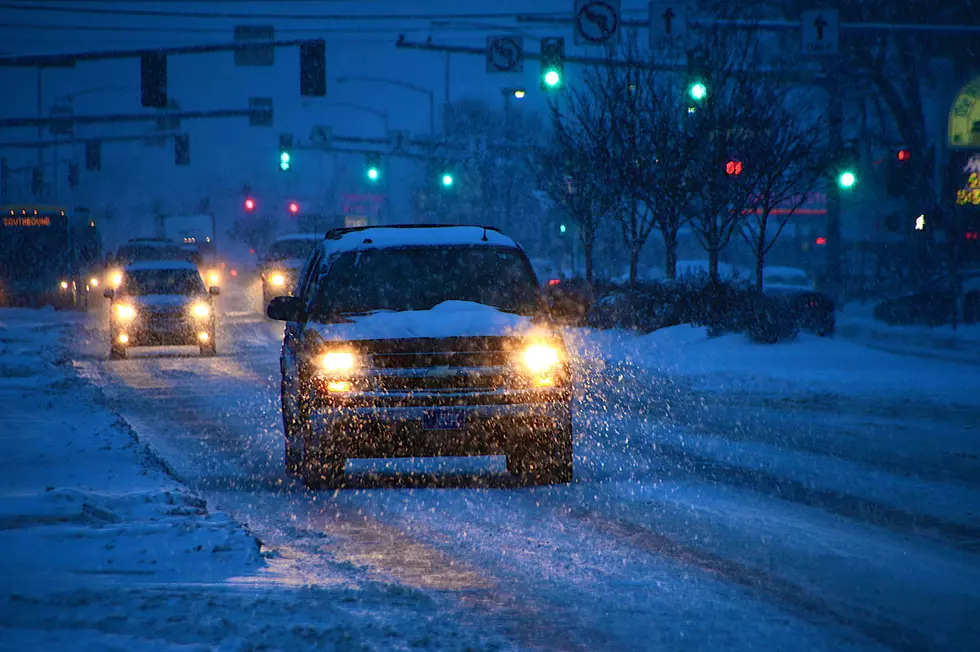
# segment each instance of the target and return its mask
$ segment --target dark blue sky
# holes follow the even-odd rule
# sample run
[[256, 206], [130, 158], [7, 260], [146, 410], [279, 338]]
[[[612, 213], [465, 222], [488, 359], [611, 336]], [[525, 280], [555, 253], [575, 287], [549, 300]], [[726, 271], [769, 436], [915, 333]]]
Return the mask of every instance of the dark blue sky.
[[[102, 173], [86, 173], [75, 199], [94, 204], [113, 203], [132, 211], [148, 210], [154, 200], [170, 211], [184, 210], [206, 195], [214, 202], [237, 206], [244, 181], [278, 205], [290, 196], [316, 202], [333, 177], [333, 157], [297, 152], [295, 173], [286, 176], [277, 171], [278, 133], [288, 131], [305, 140], [312, 126], [326, 123], [339, 135], [378, 136], [384, 134], [383, 119], [368, 112], [337, 106], [336, 102], [357, 103], [389, 114], [391, 127], [423, 134], [428, 130], [428, 102], [425, 95], [393, 86], [356, 83], [338, 84], [336, 78], [348, 75], [387, 77], [434, 89], [438, 112], [445, 94], [445, 60], [442, 54], [395, 49], [398, 32], [416, 41], [432, 35], [436, 43], [484, 46], [487, 33], [503, 33], [494, 24], [524, 30], [530, 35], [565, 35], [572, 51], [571, 27], [517, 24], [508, 14], [556, 12], [570, 15], [574, 0], [359, 0], [159, 2], [134, 0], [71, 1], [25, 0], [0, 2], [0, 40], [3, 54], [48, 53], [228, 42], [235, 24], [274, 24], [278, 38], [324, 37], [327, 41], [328, 98], [303, 100], [298, 93], [298, 54], [296, 49], [278, 49], [274, 68], [235, 68], [232, 53], [170, 57], [169, 93], [186, 111], [246, 107], [250, 95], [275, 97], [275, 127], [249, 127], [246, 119], [186, 121], [181, 128], [191, 135], [192, 166], [174, 168], [172, 143], [158, 149], [134, 144], [105, 144]], [[43, 111], [72, 93], [77, 114], [134, 113], [151, 111], [140, 106], [138, 59], [82, 63], [75, 68], [43, 72]], [[545, 107], [537, 87], [538, 63], [530, 62], [522, 75], [489, 75], [480, 56], [454, 55], [450, 64], [450, 97], [480, 97], [500, 104], [503, 86], [525, 85], [531, 91], [519, 110], [540, 111]], [[4, 97], [2, 117], [36, 115], [36, 70], [0, 67]], [[146, 123], [84, 126], [76, 130], [79, 138], [137, 133], [151, 127]], [[11, 165], [26, 165], [35, 161], [35, 150], [4, 150]], [[36, 139], [36, 129], [4, 130], [1, 141]], [[341, 156], [336, 163], [358, 178], [362, 157]], [[84, 162], [81, 144], [60, 150], [58, 158]], [[628, 0], [623, 3], [634, 18], [644, 17], [646, 0]], [[64, 195], [67, 191], [65, 166], [57, 174]], [[409, 172], [392, 169], [393, 184]], [[43, 11], [41, 7], [67, 7], [70, 11]]]

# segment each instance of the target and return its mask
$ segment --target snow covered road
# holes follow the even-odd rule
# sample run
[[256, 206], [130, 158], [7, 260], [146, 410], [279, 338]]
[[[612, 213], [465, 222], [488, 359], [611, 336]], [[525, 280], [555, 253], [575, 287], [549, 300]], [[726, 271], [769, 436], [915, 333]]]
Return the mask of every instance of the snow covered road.
[[[122, 361], [105, 360], [105, 337], [94, 316], [82, 327], [70, 326], [69, 356], [78, 375], [102, 389], [108, 403], [171, 468], [176, 478], [263, 541], [263, 567], [238, 572], [235, 586], [250, 585], [256, 599], [309, 587], [357, 587], [372, 597], [358, 609], [378, 611], [374, 617], [401, 622], [418, 613], [434, 621], [418, 647], [450, 648], [499, 646], [544, 649], [717, 649], [722, 650], [971, 649], [980, 634], [980, 395], [977, 368], [885, 354], [841, 342], [808, 340], [762, 349], [728, 339], [705, 343], [688, 333], [654, 335], [676, 339], [643, 341], [619, 334], [574, 333], [581, 354], [576, 421], [576, 481], [570, 486], [525, 489], [507, 477], [502, 459], [356, 462], [347, 490], [310, 493], [284, 476], [278, 398], [278, 326], [243, 312], [224, 318], [217, 359], [153, 351]], [[198, 642], [213, 646], [221, 641], [201, 630]], [[301, 618], [314, 623], [316, 614], [304, 609]], [[248, 619], [269, 617], [258, 607]], [[848, 363], [834, 371], [834, 356]]]

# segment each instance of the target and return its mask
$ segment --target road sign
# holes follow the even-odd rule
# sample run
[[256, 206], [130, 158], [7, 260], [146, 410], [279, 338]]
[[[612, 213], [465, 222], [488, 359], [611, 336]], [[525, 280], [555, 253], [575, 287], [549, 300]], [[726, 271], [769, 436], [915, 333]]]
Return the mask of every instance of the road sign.
[[253, 112], [249, 116], [249, 122], [251, 126], [272, 126], [273, 122], [273, 102], [272, 98], [249, 98], [249, 110]]
[[821, 55], [828, 54], [837, 54], [839, 43], [840, 20], [838, 10], [832, 9], [824, 10], [810, 10], [803, 12], [801, 20], [802, 44], [802, 53]]
[[323, 149], [330, 149], [332, 145], [333, 134], [332, 131], [332, 127], [323, 125], [322, 125], [312, 127], [309, 137], [311, 144], [315, 147]]
[[683, 45], [687, 35], [687, 9], [685, 3], [681, 2], [668, 3], [662, 2], [651, 2], [649, 6], [649, 33], [650, 39], [649, 44], [651, 49], [655, 49], [663, 45]]
[[486, 72], [491, 73], [519, 73], [524, 71], [524, 40], [522, 36], [499, 35], [487, 37], [486, 60]]
[[575, 45], [614, 45], [618, 40], [620, 29], [620, 0], [575, 0], [574, 11]]
[[[235, 50], [234, 59], [236, 66], [273, 66], [275, 62], [275, 48], [270, 46], [252, 46], [245, 49]], [[234, 41], [239, 42], [246, 41], [261, 41], [270, 42], [275, 40], [273, 26], [247, 25], [236, 25], [234, 29]]]

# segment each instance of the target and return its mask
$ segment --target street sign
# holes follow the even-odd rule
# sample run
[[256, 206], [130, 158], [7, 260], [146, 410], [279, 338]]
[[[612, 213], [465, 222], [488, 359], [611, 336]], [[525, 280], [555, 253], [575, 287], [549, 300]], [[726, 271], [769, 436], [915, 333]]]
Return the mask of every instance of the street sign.
[[687, 8], [684, 2], [667, 3], [663, 2], [651, 2], [649, 6], [649, 44], [651, 49], [655, 49], [663, 45], [683, 45], [687, 35]]
[[249, 116], [249, 124], [252, 126], [272, 126], [273, 122], [273, 102], [272, 98], [249, 98], [249, 110], [253, 112]]
[[311, 143], [314, 147], [322, 149], [330, 149], [332, 145], [333, 134], [331, 126], [324, 126], [314, 126], [311, 130], [309, 137]]
[[524, 40], [522, 36], [499, 35], [487, 37], [486, 58], [486, 72], [491, 73], [519, 73], [524, 71]]
[[[234, 51], [234, 61], [236, 66], [273, 66], [275, 62], [275, 48], [270, 46], [252, 46], [247, 48]], [[235, 25], [234, 30], [234, 42], [261, 41], [270, 42], [275, 40], [274, 26], [252, 25]]]
[[575, 45], [613, 45], [619, 40], [621, 0], [575, 0], [574, 11]]
[[821, 55], [838, 54], [840, 21], [838, 9], [826, 9], [824, 10], [810, 10], [803, 12], [801, 20], [802, 44], [802, 53], [807, 54]]

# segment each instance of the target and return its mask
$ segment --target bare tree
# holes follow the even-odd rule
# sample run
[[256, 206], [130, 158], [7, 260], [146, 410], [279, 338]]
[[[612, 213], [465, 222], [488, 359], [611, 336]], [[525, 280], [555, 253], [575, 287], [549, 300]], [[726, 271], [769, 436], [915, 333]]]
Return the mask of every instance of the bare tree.
[[823, 118], [812, 118], [790, 108], [797, 98], [783, 85], [773, 84], [770, 79], [761, 79], [757, 91], [760, 99], [765, 99], [757, 116], [759, 120], [752, 130], [753, 136], [743, 152], [737, 168], [725, 171], [731, 176], [743, 176], [750, 192], [745, 201], [744, 219], [739, 223], [741, 234], [751, 249], [755, 260], [755, 281], [759, 289], [763, 288], [765, 257], [773, 247], [788, 223], [827, 170], [826, 150], [823, 136], [826, 130]]

